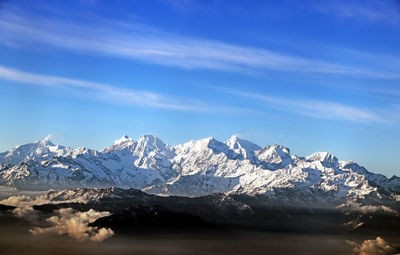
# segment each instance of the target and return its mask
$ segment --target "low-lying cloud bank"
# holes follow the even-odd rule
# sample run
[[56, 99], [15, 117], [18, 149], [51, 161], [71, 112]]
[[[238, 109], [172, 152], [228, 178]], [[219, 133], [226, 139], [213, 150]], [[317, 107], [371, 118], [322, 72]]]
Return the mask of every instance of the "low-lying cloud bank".
[[44, 195], [33, 197], [25, 195], [18, 196], [11, 196], [7, 198], [0, 201], [0, 205], [1, 204], [17, 207], [12, 211], [17, 217], [32, 221], [33, 222], [37, 222], [38, 218], [37, 212], [34, 210], [33, 206], [36, 205], [51, 204], [55, 204], [67, 202], [81, 202], [83, 203], [88, 202], [82, 199], [77, 199], [65, 201], [53, 201], [49, 199], [46, 195]]
[[26, 195], [21, 195], [19, 196], [11, 196], [6, 199], [0, 201], [0, 205], [1, 204], [17, 207], [13, 210], [13, 212], [17, 217], [31, 221], [36, 223], [38, 220], [38, 216], [36, 212], [33, 207], [33, 205], [37, 205], [49, 203], [51, 202], [44, 196], [31, 197]]
[[53, 226], [45, 228], [36, 227], [30, 230], [31, 233], [35, 235], [52, 233], [60, 235], [67, 235], [79, 241], [84, 241], [89, 240], [97, 242], [100, 242], [112, 236], [115, 233], [109, 228], [102, 228], [92, 227], [88, 225], [92, 223], [98, 219], [110, 215], [110, 212], [98, 212], [91, 209], [85, 212], [76, 212], [71, 208], [65, 208], [57, 211], [60, 216], [53, 216], [47, 219]]
[[[51, 223], [52, 226], [46, 228], [36, 227], [30, 230], [31, 233], [35, 235], [42, 234], [50, 234], [67, 235], [77, 240], [81, 241], [92, 240], [90, 241], [100, 242], [112, 236], [114, 233], [110, 228], [104, 228], [90, 227], [89, 224], [92, 223], [98, 219], [110, 215], [110, 212], [98, 212], [91, 209], [85, 212], [76, 212], [71, 208], [66, 208], [55, 211], [58, 214], [47, 219], [47, 223]], [[0, 201], [1, 204], [17, 207], [12, 212], [18, 217], [30, 221], [35, 224], [39, 224], [39, 217], [37, 211], [32, 207], [35, 205], [50, 204], [55, 204], [67, 202], [84, 202], [82, 203], [88, 202], [82, 199], [77, 199], [65, 201], [52, 201], [45, 195], [33, 197], [25, 195], [18, 196], [11, 196]]]
[[372, 240], [366, 240], [361, 244], [359, 245], [353, 242], [349, 242], [350, 245], [355, 246], [353, 249], [353, 254], [358, 255], [391, 255], [400, 254], [400, 250], [398, 246], [388, 244], [384, 239], [378, 236], [376, 239]]
[[370, 213], [382, 212], [385, 213], [395, 214], [399, 213], [395, 210], [389, 207], [382, 205], [363, 205], [360, 203], [350, 201], [347, 202], [342, 204], [337, 207], [339, 208], [348, 209], [352, 211], [357, 211], [365, 214]]

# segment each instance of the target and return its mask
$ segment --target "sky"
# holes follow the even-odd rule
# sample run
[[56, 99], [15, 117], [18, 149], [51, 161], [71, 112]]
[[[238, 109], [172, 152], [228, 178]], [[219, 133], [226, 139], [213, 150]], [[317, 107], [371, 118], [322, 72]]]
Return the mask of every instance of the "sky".
[[400, 174], [398, 159], [400, 152], [400, 0], [268, 1], [176, 0], [56, 1], [2, 0], [0, 6], [0, 105], [2, 113], [0, 123], [0, 151], [6, 151], [17, 145], [32, 142], [51, 134], [54, 143], [74, 147], [83, 146], [95, 149], [103, 149], [125, 134], [136, 139], [145, 134], [154, 134], [170, 145], [211, 136], [223, 141], [236, 134], [259, 145], [280, 144], [290, 148], [292, 153], [303, 157], [318, 151], [328, 151], [342, 160], [353, 160], [372, 171], [390, 176]]

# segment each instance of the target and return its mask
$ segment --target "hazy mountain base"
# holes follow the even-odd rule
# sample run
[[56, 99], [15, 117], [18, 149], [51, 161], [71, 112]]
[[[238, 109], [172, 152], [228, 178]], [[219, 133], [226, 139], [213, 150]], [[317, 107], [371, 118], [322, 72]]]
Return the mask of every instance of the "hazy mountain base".
[[[380, 235], [396, 236], [400, 227], [400, 219], [399, 215], [381, 212], [362, 213], [354, 211], [343, 211], [339, 209], [293, 208], [274, 208], [260, 207], [255, 209], [253, 214], [239, 213], [233, 208], [216, 211], [213, 205], [206, 205], [196, 202], [184, 204], [174, 203], [170, 201], [150, 201], [144, 204], [135, 204], [120, 201], [115, 203], [109, 201], [97, 203], [71, 203], [49, 204], [34, 206], [35, 210], [41, 212], [43, 217], [49, 217], [53, 212], [63, 208], [72, 208], [77, 211], [87, 211], [91, 209], [98, 211], [110, 211], [112, 215], [98, 219], [90, 225], [100, 228], [110, 228], [117, 234], [134, 235], [146, 235], [180, 233], [222, 233], [229, 236], [232, 232], [241, 231], [280, 233], [351, 235], [356, 234], [375, 236]], [[169, 206], [159, 206], [165, 203]]]
[[[91, 209], [100, 212], [111, 212], [110, 216], [99, 219], [92, 224], [99, 227], [106, 227], [123, 233], [149, 232], [153, 229], [159, 232], [181, 229], [185, 232], [193, 229], [197, 231], [203, 229], [244, 229], [281, 232], [342, 234], [350, 232], [395, 233], [400, 229], [400, 216], [398, 211], [381, 205], [341, 204], [337, 201], [331, 204], [313, 203], [309, 200], [302, 201], [297, 199], [289, 203], [278, 198], [273, 199], [263, 196], [214, 194], [200, 197], [178, 197], [174, 196], [164, 197], [148, 194], [139, 190], [129, 189], [109, 188], [105, 189], [80, 189], [48, 192], [46, 196], [41, 196], [31, 200], [24, 196], [18, 196], [2, 201], [5, 205], [16, 205], [22, 214], [29, 207], [28, 213], [45, 217], [62, 208], [71, 208], [78, 211], [84, 212]], [[10, 207], [5, 207], [5, 211], [9, 211]]]
[[[129, 254], [133, 253], [146, 254], [349, 254], [354, 253], [353, 249], [367, 239], [374, 240], [378, 235], [393, 244], [399, 240], [400, 219], [398, 214], [384, 211], [366, 212], [346, 210], [342, 208], [323, 208], [279, 206], [260, 203], [261, 198], [252, 196], [215, 194], [198, 198], [176, 197], [160, 197], [132, 189], [131, 190], [112, 189], [90, 189], [70, 190], [59, 192], [48, 192], [49, 204], [33, 205], [34, 212], [37, 216], [33, 222], [30, 217], [15, 218], [14, 207], [1, 206], [0, 248], [3, 254]], [[73, 210], [85, 212], [91, 209], [100, 212], [108, 211], [112, 214], [97, 220], [89, 226], [100, 228], [111, 228], [116, 234], [102, 243], [76, 241], [64, 235], [60, 237], [56, 234], [33, 235], [27, 231], [36, 227], [49, 228], [48, 218], [56, 215], [60, 208], [72, 208]], [[62, 202], [64, 200], [73, 200], [77, 197], [89, 199], [88, 203]]]
[[[206, 254], [280, 254], [316, 255], [321, 254], [327, 255], [357, 254], [353, 252], [354, 246], [351, 242], [360, 244], [367, 239], [376, 239], [372, 234], [349, 234], [345, 235], [323, 234], [285, 233], [250, 231], [230, 231], [228, 235], [225, 231], [219, 231], [192, 233], [179, 233], [173, 232], [161, 234], [157, 233], [143, 235], [139, 233], [132, 235], [121, 234], [117, 232], [115, 236], [100, 243], [88, 242], [79, 242], [67, 236], [49, 235], [33, 235], [27, 231], [28, 226], [24, 220], [8, 221], [0, 226], [0, 249], [2, 255], [19, 254], [23, 255], [70, 254], [94, 254], [98, 255], [107, 254], [197, 254], [201, 255]], [[398, 236], [383, 235], [388, 242], [394, 242]]]
[[27, 255], [86, 254], [106, 255], [113, 254], [200, 254], [300, 254], [333, 254], [337, 255], [344, 254], [350, 254], [352, 247], [348, 245], [345, 238], [341, 236], [327, 235], [302, 235], [282, 234], [260, 233], [237, 233], [227, 236], [220, 234], [183, 234], [161, 235], [141, 237], [140, 235], [132, 236], [128, 236], [117, 234], [113, 237], [101, 243], [85, 242], [78, 242], [65, 236], [48, 235], [42, 236], [35, 236], [30, 234], [25, 228], [12, 225], [2, 225], [0, 228], [2, 234], [0, 234], [0, 249], [2, 255], [12, 255], [16, 254]]
[[[117, 228], [121, 226], [129, 226], [131, 230], [140, 227], [137, 223], [145, 221], [149, 223], [145, 230], [151, 225], [155, 226], [165, 224], [160, 221], [155, 223], [140, 216], [158, 215], [151, 220], [161, 220], [165, 218], [170, 218], [169, 222], [171, 227], [176, 229], [179, 225], [197, 227], [216, 227], [287, 232], [316, 233], [343, 234], [349, 231], [370, 231], [379, 233], [388, 232], [396, 233], [400, 227], [400, 216], [398, 212], [399, 203], [392, 205], [396, 210], [380, 205], [364, 205], [355, 203], [343, 204], [339, 201], [330, 201], [330, 203], [323, 203], [302, 197], [296, 197], [292, 200], [277, 197], [273, 199], [260, 195], [255, 196], [218, 194], [196, 197], [183, 197], [171, 196], [165, 197], [148, 194], [139, 190], [129, 189], [107, 188], [109, 189], [83, 189], [48, 192], [48, 198], [54, 201], [61, 201], [85, 198], [89, 202], [85, 204], [51, 204], [34, 207], [41, 211], [49, 211], [63, 207], [72, 207], [78, 210], [85, 210], [94, 209], [98, 211], [109, 211], [114, 215], [98, 220], [98, 226]], [[173, 217], [177, 217], [178, 221], [172, 221]], [[169, 227], [164, 225], [162, 229]], [[187, 218], [188, 222], [182, 220]]]

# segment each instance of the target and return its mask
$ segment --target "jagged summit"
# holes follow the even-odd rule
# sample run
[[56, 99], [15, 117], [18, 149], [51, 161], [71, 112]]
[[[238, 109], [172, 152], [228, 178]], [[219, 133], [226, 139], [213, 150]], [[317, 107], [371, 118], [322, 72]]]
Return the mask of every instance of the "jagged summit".
[[229, 147], [233, 149], [234, 147], [239, 148], [238, 144], [239, 146], [239, 143], [240, 145], [239, 140], [241, 140], [237, 134], [232, 135], [228, 140], [225, 141], [225, 142]]
[[137, 146], [136, 150], [140, 150], [144, 153], [149, 153], [153, 151], [157, 151], [161, 152], [170, 151], [170, 146], [165, 144], [162, 140], [155, 136], [150, 134], [147, 134], [140, 138], [137, 142]]
[[100, 152], [105, 153], [107, 153], [113, 151], [118, 151], [123, 150], [127, 148], [130, 148], [135, 145], [135, 143], [132, 138], [131, 138], [126, 135], [124, 135], [119, 139], [115, 140], [113, 144], [109, 147], [105, 148]]
[[46, 136], [46, 137], [36, 141], [35, 142], [17, 146], [10, 151], [5, 152], [0, 154], [0, 164], [9, 164], [13, 165], [21, 162], [26, 161], [33, 159], [38, 160], [42, 158], [45, 159], [64, 154], [68, 149], [62, 146], [55, 145], [50, 141], [51, 135]]
[[229, 139], [225, 141], [225, 143], [229, 148], [231, 150], [240, 155], [245, 159], [250, 159], [248, 160], [254, 161], [254, 154], [257, 150], [261, 149], [261, 147], [247, 140], [241, 138], [237, 135], [232, 135]]
[[36, 144], [44, 146], [56, 146], [51, 142], [52, 136], [50, 133], [49, 135], [48, 135], [45, 137], [35, 142]]
[[213, 137], [206, 137], [208, 138], [204, 138], [196, 140], [190, 140], [190, 141], [183, 144], [178, 145], [174, 146], [175, 150], [179, 153], [188, 153], [192, 151], [193, 152], [198, 151], [196, 152], [203, 151], [206, 149], [213, 148], [216, 144], [217, 146], [221, 143], [218, 141]]
[[121, 138], [114, 141], [114, 145], [121, 144], [129, 142], [131, 142], [134, 140], [126, 135], [123, 135]]
[[139, 144], [145, 144], [150, 145], [156, 147], [164, 147], [166, 144], [159, 138], [151, 134], [147, 134], [142, 136], [138, 141]]
[[290, 154], [290, 150], [287, 148], [283, 146], [279, 145], [268, 145], [256, 152], [257, 158], [262, 162], [267, 162], [271, 164], [277, 165], [278, 164], [284, 166], [289, 165], [292, 161], [292, 157]]
[[328, 152], [317, 152], [311, 155], [306, 157], [307, 160], [312, 161], [319, 161], [326, 164], [330, 164], [337, 165], [338, 163], [338, 159], [333, 155]]
[[233, 135], [227, 140], [225, 142], [231, 150], [243, 149], [247, 151], [253, 151], [258, 150], [261, 148], [260, 146], [249, 141], [241, 138], [237, 135]]

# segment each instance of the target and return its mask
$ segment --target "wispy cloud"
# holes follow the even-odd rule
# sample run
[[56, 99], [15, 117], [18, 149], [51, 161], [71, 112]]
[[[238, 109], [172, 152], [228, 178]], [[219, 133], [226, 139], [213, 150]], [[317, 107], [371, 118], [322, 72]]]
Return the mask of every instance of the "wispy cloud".
[[125, 21], [108, 20], [90, 15], [84, 19], [48, 18], [53, 15], [38, 16], [25, 10], [9, 8], [3, 8], [0, 18], [0, 40], [9, 45], [33, 45], [40, 43], [69, 49], [124, 57], [155, 64], [178, 67], [188, 69], [208, 69], [247, 73], [261, 73], [269, 70], [321, 74], [328, 74], [347, 75], [367, 78], [400, 79], [400, 75], [395, 72], [378, 71], [315, 59], [310, 59], [272, 51], [267, 49], [239, 46], [211, 40], [192, 38], [166, 33], [147, 26]]
[[0, 65], [0, 79], [16, 82], [59, 88], [67, 88], [78, 89], [83, 93], [87, 92], [92, 98], [95, 94], [102, 100], [109, 102], [113, 102], [131, 104], [141, 106], [175, 110], [184, 111], [211, 112], [256, 112], [250, 109], [211, 104], [206, 102], [191, 98], [179, 98], [167, 95], [145, 91], [121, 88], [111, 85], [83, 80], [73, 79], [61, 77], [45, 75], [26, 72], [16, 69], [6, 67]]
[[[63, 88], [80, 89], [78, 91], [89, 94], [92, 98], [95, 94], [102, 100], [109, 102], [113, 102], [130, 104], [147, 107], [152, 107], [182, 111], [211, 112], [221, 113], [222, 112], [235, 112], [260, 113], [259, 110], [221, 105], [217, 105], [191, 98], [178, 98], [151, 92], [121, 88], [106, 84], [82, 80], [53, 76], [32, 73], [6, 67], [0, 65], [0, 79], [16, 82], [56, 88]], [[288, 111], [307, 116], [319, 118], [338, 119], [356, 121], [381, 121], [380, 117], [375, 113], [362, 109], [345, 105], [330, 102], [314, 100], [296, 99], [283, 98], [254, 93], [224, 89], [217, 89], [218, 91], [242, 97], [258, 100], [267, 103], [271, 107], [277, 108], [281, 110]]]
[[162, 0], [162, 2], [170, 6], [171, 6], [176, 9], [181, 10], [185, 10], [189, 7], [193, 5], [193, 0]]
[[325, 1], [311, 2], [313, 3], [312, 7], [317, 10], [324, 13], [334, 15], [339, 18], [352, 19], [362, 23], [384, 23], [394, 25], [400, 24], [400, 2], [396, 0], [378, 1], [380, 0], [353, 1], [337, 0], [335, 1]]
[[242, 91], [224, 90], [220, 90], [220, 91], [238, 96], [257, 100], [266, 103], [271, 107], [276, 108], [280, 110], [292, 112], [299, 114], [316, 118], [334, 119], [352, 121], [382, 121], [382, 119], [376, 114], [370, 111], [346, 105], [326, 101], [284, 98]]

